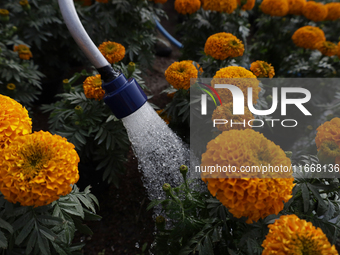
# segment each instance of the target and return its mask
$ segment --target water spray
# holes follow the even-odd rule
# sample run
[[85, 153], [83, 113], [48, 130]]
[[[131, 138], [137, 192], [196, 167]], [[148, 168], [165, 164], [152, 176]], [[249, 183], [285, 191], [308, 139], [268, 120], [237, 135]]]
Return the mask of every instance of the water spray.
[[73, 0], [58, 0], [61, 12], [68, 28], [73, 38], [91, 62], [97, 69], [103, 80], [102, 86], [106, 93], [103, 101], [109, 106], [113, 113], [117, 118], [121, 119], [126, 129], [135, 154], [137, 156], [140, 170], [143, 174], [143, 182], [147, 190], [150, 199], [160, 199], [163, 195], [162, 186], [166, 181], [172, 185], [177, 185], [182, 181], [179, 167], [183, 164], [189, 164], [190, 153], [188, 149], [181, 140], [167, 125], [147, 102], [147, 97], [135, 79], [127, 79], [122, 73], [115, 71], [89, 37], [81, 23], [78, 16], [74, 5]]

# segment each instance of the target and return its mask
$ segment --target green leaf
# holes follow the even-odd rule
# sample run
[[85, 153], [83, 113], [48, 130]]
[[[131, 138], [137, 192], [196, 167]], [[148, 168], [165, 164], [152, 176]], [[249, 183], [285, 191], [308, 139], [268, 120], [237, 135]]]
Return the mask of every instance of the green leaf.
[[308, 188], [310, 189], [315, 197], [318, 201], [319, 202], [318, 206], [318, 210], [320, 206], [323, 210], [327, 209], [327, 206], [323, 198], [320, 196], [319, 191], [319, 190], [315, 188], [312, 184], [308, 183], [307, 184]]
[[149, 243], [144, 243], [142, 247], [142, 252], [145, 252], [147, 248], [148, 244]]
[[26, 254], [30, 254], [34, 247], [35, 247], [37, 240], [37, 231], [39, 230], [34, 229], [31, 233], [28, 240], [26, 247]]
[[56, 237], [55, 233], [54, 233], [49, 229], [41, 225], [39, 226], [39, 230], [45, 237], [53, 242], [55, 241]]
[[38, 215], [37, 218], [38, 221], [45, 225], [58, 225], [62, 223], [64, 221], [60, 218], [49, 215]]
[[335, 212], [335, 207], [333, 203], [328, 199], [327, 198], [328, 203], [328, 207], [326, 213], [325, 212], [323, 220], [328, 221], [332, 218]]
[[30, 211], [26, 213], [16, 220], [13, 224], [13, 229], [16, 231], [20, 229], [25, 226], [28, 221], [33, 218], [32, 211]]
[[303, 197], [304, 211], [306, 213], [308, 211], [310, 202], [310, 197], [309, 190], [306, 184], [304, 182], [302, 185], [301, 183], [302, 199]]
[[212, 254], [212, 255], [214, 254], [213, 249], [213, 247], [209, 236], [206, 236], [204, 240], [202, 250], [202, 254]]
[[38, 246], [41, 252], [41, 254], [48, 255], [52, 254], [50, 252], [49, 245], [47, 239], [42, 237], [40, 233], [40, 232], [37, 231], [38, 241]]
[[148, 204], [150, 205], [148, 205], [146, 210], [148, 211], [153, 208], [157, 206], [166, 200], [153, 200], [153, 201]]
[[73, 246], [69, 247], [71, 252], [78, 251], [79, 251], [86, 245], [83, 243], [79, 243], [77, 244], [73, 244], [71, 245]]
[[69, 254], [65, 252], [63, 248], [62, 250], [62, 247], [56, 243], [55, 242], [51, 242], [52, 245], [59, 255], [67, 255]]
[[[96, 195], [94, 195], [90, 193], [86, 195], [91, 198], [94, 203], [99, 207], [99, 202], [97, 198], [94, 196]], [[88, 187], [90, 187], [89, 185]]]
[[102, 217], [86, 209], [84, 209], [85, 215], [84, 220], [97, 221], [101, 220], [102, 218]]
[[74, 215], [81, 217], [83, 216], [74, 208], [62, 207], [61, 205], [61, 209], [65, 212], [69, 214]]
[[7, 243], [7, 239], [4, 234], [4, 233], [0, 231], [0, 247], [4, 249], [7, 249], [8, 245]]
[[12, 234], [13, 233], [13, 229], [12, 225], [7, 222], [4, 220], [0, 218], [0, 228], [6, 229], [8, 231]]
[[94, 140], [97, 140], [101, 135], [104, 129], [101, 127], [100, 128], [95, 137]]
[[20, 231], [20, 234], [16, 237], [15, 242], [16, 245], [20, 245], [27, 236], [29, 235], [33, 228], [35, 224], [35, 219], [33, 218], [31, 218], [26, 224], [24, 228]]
[[299, 185], [295, 185], [293, 189], [292, 196], [292, 197], [288, 202], [284, 204], [284, 206], [286, 209], [290, 207], [290, 206], [294, 201], [295, 196], [300, 189], [300, 185], [298, 186]]
[[228, 251], [230, 255], [237, 255], [234, 251], [229, 248], [228, 247]]
[[83, 224], [81, 220], [75, 219], [74, 220], [74, 221], [76, 229], [80, 231], [81, 233], [89, 235], [93, 235], [93, 232], [92, 231], [87, 225]]
[[77, 211], [81, 216], [81, 218], [84, 218], [84, 211], [82, 205], [78, 199], [79, 198], [75, 195], [71, 193], [71, 194], [68, 195], [72, 201], [76, 202], [78, 204], [75, 207]]
[[74, 134], [76, 139], [83, 144], [86, 144], [86, 140], [83, 135], [82, 135], [78, 132], [77, 132]]
[[95, 212], [95, 209], [93, 204], [92, 201], [87, 199], [88, 198], [82, 195], [77, 195], [77, 197], [87, 208], [93, 210], [91, 211]]

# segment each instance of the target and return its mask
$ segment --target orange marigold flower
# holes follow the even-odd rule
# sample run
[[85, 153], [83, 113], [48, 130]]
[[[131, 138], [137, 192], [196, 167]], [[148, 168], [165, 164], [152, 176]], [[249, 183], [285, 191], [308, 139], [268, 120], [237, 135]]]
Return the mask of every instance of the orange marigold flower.
[[87, 77], [83, 84], [84, 93], [87, 98], [93, 98], [99, 101], [100, 100], [102, 100], [105, 94], [105, 92], [102, 88], [102, 84], [101, 75], [97, 74], [99, 75]]
[[164, 109], [161, 109], [156, 111], [159, 116], [163, 119], [166, 124], [169, 124], [170, 123], [170, 119], [167, 115], [165, 111], [164, 113]]
[[217, 107], [214, 111], [212, 115], [212, 120], [217, 119], [223, 119], [228, 121], [228, 123], [221, 125], [223, 124], [216, 125], [217, 128], [221, 131], [225, 131], [238, 129], [239, 130], [244, 129], [251, 128], [250, 126], [246, 125], [245, 126], [241, 125], [235, 125], [231, 127], [230, 120], [232, 120], [234, 124], [235, 123], [242, 123], [245, 119], [245, 123], [247, 123], [254, 118], [252, 114], [249, 110], [248, 107], [245, 107], [245, 114], [243, 115], [233, 115], [233, 104], [232, 102], [230, 103], [225, 103]]
[[9, 146], [9, 144], [13, 142], [13, 140], [20, 136], [28, 134], [32, 132], [32, 122], [29, 117], [28, 112], [21, 104], [14, 100], [9, 97], [0, 94], [0, 150], [4, 149]]
[[205, 44], [204, 52], [208, 55], [212, 56], [214, 58], [219, 60], [223, 60], [229, 57], [234, 58], [240, 56], [242, 56], [244, 52], [244, 46], [241, 40], [240, 40], [235, 36], [229, 33], [221, 32], [210, 36], [207, 40]]
[[330, 121], [328, 121], [323, 124], [317, 128], [317, 132], [315, 140], [317, 148], [319, 153], [318, 152], [319, 160], [321, 156], [322, 157], [326, 160], [330, 159], [331, 160], [335, 161], [335, 163], [340, 164], [340, 128], [340, 118], [334, 118]]
[[[214, 78], [211, 82], [212, 86], [215, 87], [215, 84], [231, 84], [236, 86], [240, 88], [244, 95], [246, 101], [247, 99], [248, 91], [248, 87], [252, 87], [252, 91], [253, 103], [256, 104], [258, 97], [258, 95], [261, 89], [259, 86], [259, 81], [257, 80], [255, 75], [251, 72], [242, 67], [234, 66], [228, 66], [230, 67], [223, 68], [216, 72], [216, 75], [212, 78]], [[229, 89], [216, 89], [221, 98], [223, 103], [228, 103], [232, 102], [232, 95]]]
[[340, 60], [340, 41], [338, 44], [338, 51], [337, 55]]
[[197, 78], [198, 76], [198, 71], [194, 65], [188, 61], [183, 61], [179, 62], [175, 62], [169, 66], [165, 72], [165, 76], [167, 81], [175, 88], [178, 89], [184, 89], [186, 90], [190, 88], [190, 79], [193, 78]]
[[334, 2], [332, 3], [328, 3], [325, 5], [328, 11], [328, 14], [325, 20], [336, 20], [340, 18], [340, 3], [338, 2]]
[[277, 220], [268, 226], [269, 232], [261, 245], [264, 249], [262, 255], [281, 254], [295, 254], [318, 255], [324, 254], [331, 255], [339, 255], [334, 245], [330, 244], [326, 236], [321, 229], [313, 226], [311, 222], [300, 219], [295, 215], [283, 215]]
[[252, 10], [254, 8], [255, 4], [255, 0], [238, 0], [238, 5], [240, 5], [242, 10]]
[[[201, 172], [202, 180], [207, 183], [209, 192], [218, 199], [236, 218], [247, 217], [247, 223], [251, 223], [272, 214], [278, 214], [283, 208], [283, 202], [287, 202], [292, 196], [293, 182], [292, 173], [279, 173], [275, 175], [277, 178], [251, 178], [254, 176], [260, 177], [261, 174], [257, 174], [241, 173], [241, 166], [283, 166], [289, 168], [291, 162], [282, 149], [266, 138], [261, 134], [251, 129], [244, 130], [235, 130], [225, 131], [207, 144], [207, 151], [202, 155]], [[204, 172], [204, 167], [216, 165], [235, 167], [236, 173], [213, 172], [215, 173]]]
[[19, 58], [26, 60], [28, 60], [33, 57], [33, 56], [29, 48], [25, 45], [21, 44], [22, 45], [14, 46], [14, 51], [17, 52], [18, 52]]
[[288, 0], [289, 6], [289, 10], [288, 14], [297, 15], [302, 15], [302, 11], [307, 2], [306, 0]]
[[0, 191], [8, 201], [15, 203], [19, 202], [23, 206], [34, 206], [34, 207], [46, 205], [56, 200], [61, 196], [66, 195], [72, 191], [71, 185], [77, 182], [79, 178], [78, 169], [79, 157], [72, 144], [62, 137], [57, 135], [53, 135], [48, 132], [40, 131], [34, 133], [19, 137], [12, 142], [7, 148], [3, 150], [0, 159]]
[[331, 42], [327, 41], [322, 41], [324, 42], [319, 42], [316, 46], [317, 50], [318, 50], [324, 55], [328, 56], [332, 56], [337, 55], [338, 50], [338, 46], [335, 44]]
[[237, 8], [237, 0], [206, 0], [202, 1], [202, 6], [204, 10], [208, 10], [220, 12], [224, 12], [230, 14]]
[[326, 41], [325, 35], [322, 29], [321, 29], [317, 27], [309, 26], [305, 26], [296, 30], [292, 37], [292, 39], [296, 46], [308, 49], [316, 49], [318, 43], [321, 42]]
[[98, 47], [100, 51], [103, 55], [108, 61], [108, 62], [112, 64], [120, 61], [124, 58], [125, 54], [125, 47], [118, 43], [109, 41], [103, 43]]
[[274, 67], [272, 67], [272, 65], [264, 61], [259, 61], [259, 60], [252, 63], [250, 69], [258, 78], [264, 78], [266, 77], [273, 78], [275, 74]]
[[302, 13], [306, 18], [311, 20], [315, 22], [322, 21], [327, 17], [328, 12], [327, 7], [323, 4], [318, 2], [312, 1], [308, 1], [304, 7], [302, 11]]
[[201, 4], [200, 0], [175, 0], [174, 6], [176, 11], [181, 14], [185, 15], [186, 14], [190, 14], [194, 13], [200, 9], [201, 5]]
[[271, 16], [277, 16], [281, 17], [287, 15], [289, 10], [289, 7], [288, 0], [263, 0], [260, 6], [262, 12]]

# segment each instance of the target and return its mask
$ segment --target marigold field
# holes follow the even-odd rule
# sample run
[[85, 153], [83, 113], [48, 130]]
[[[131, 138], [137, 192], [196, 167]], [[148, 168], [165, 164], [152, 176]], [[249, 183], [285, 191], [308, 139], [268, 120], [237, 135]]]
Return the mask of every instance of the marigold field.
[[[326, 255], [339, 254], [340, 248], [340, 0], [28, 0], [7, 0], [0, 2], [0, 254], [51, 255], [102, 255], [112, 254], [147, 255]], [[92, 51], [84, 36], [74, 37], [67, 27], [78, 26], [74, 31], [82, 31], [78, 24], [68, 24], [61, 6], [66, 3], [74, 6], [81, 23], [93, 43]], [[146, 162], [157, 162], [158, 168], [145, 170]], [[151, 113], [144, 110], [149, 103]]]

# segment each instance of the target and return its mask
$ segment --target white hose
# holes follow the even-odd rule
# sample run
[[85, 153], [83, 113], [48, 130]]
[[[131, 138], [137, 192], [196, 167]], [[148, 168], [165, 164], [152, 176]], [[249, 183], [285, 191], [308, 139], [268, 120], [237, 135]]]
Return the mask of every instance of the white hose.
[[94, 66], [98, 69], [111, 64], [107, 61], [104, 57], [88, 35], [80, 21], [75, 8], [73, 0], [58, 0], [59, 6], [63, 17], [69, 31], [76, 42], [81, 49]]

